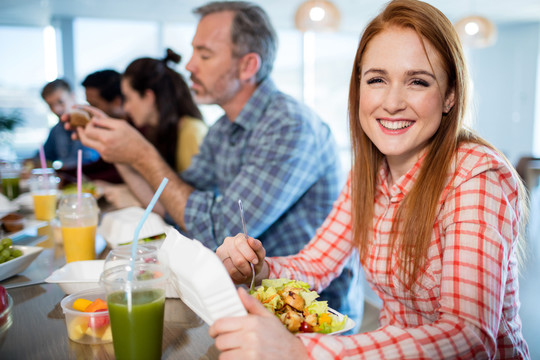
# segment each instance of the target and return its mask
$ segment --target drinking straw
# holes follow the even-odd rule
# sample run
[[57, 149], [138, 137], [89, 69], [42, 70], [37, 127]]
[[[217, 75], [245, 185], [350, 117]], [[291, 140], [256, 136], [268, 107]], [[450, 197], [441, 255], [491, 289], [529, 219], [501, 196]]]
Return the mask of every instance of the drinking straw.
[[130, 267], [130, 271], [128, 275], [128, 281], [130, 284], [133, 278], [134, 266], [134, 261], [136, 256], [136, 252], [138, 243], [138, 239], [139, 233], [144, 223], [148, 217], [154, 206], [161, 194], [168, 181], [168, 178], [164, 178], [161, 183], [146, 209], [144, 213], [135, 230], [135, 231], [132, 243], [132, 247]]
[[77, 165], [77, 206], [79, 213], [80, 211], [81, 205], [81, 201], [82, 181], [82, 150], [80, 149], [78, 150]]
[[44, 152], [43, 145], [40, 145], [39, 149], [39, 153], [41, 165], [42, 169], [45, 170], [47, 166], [46, 163]]
[[45, 156], [44, 152], [43, 145], [40, 145], [39, 149], [39, 153], [41, 165], [41, 167], [43, 170], [43, 174], [45, 181], [47, 189], [49, 188], [49, 185], [48, 176], [46, 172], [47, 165], [46, 163]]

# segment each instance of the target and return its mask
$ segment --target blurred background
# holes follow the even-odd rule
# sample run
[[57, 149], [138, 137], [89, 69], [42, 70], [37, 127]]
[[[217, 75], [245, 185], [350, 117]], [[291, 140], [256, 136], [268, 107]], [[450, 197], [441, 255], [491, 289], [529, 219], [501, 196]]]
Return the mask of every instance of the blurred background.
[[[16, 125], [13, 131], [0, 126], [0, 159], [32, 157], [57, 120], [39, 95], [44, 83], [63, 76], [74, 86], [80, 103], [84, 103], [84, 90], [80, 83], [89, 73], [109, 67], [120, 72], [134, 59], [142, 56], [163, 57], [168, 46], [184, 56], [177, 70], [190, 78], [184, 67], [191, 55], [191, 41], [197, 21], [191, 9], [206, 2], [197, 0], [0, 0], [0, 121], [5, 124], [10, 121]], [[474, 87], [473, 104], [470, 125], [485, 138], [505, 153], [514, 166], [522, 159], [540, 157], [540, 0], [431, 0], [461, 31]], [[347, 120], [347, 104], [348, 86], [355, 50], [363, 27], [386, 3], [381, 0], [311, 0], [256, 0], [269, 14], [279, 34], [279, 50], [273, 76], [279, 88], [311, 105], [332, 128], [341, 148], [345, 164], [349, 165], [349, 144]], [[537, 178], [540, 173], [540, 164], [526, 161], [524, 168], [532, 198], [530, 259], [524, 268], [521, 288], [523, 307], [524, 331], [534, 358], [540, 358], [539, 345], [532, 342], [540, 337], [540, 313], [536, 306], [540, 293], [540, 288], [537, 284], [540, 224], [538, 216]], [[218, 107], [202, 106], [205, 119], [210, 125], [222, 114]], [[474, 15], [481, 19], [466, 19]]]
[[[191, 40], [197, 21], [191, 10], [205, 1], [198, 0], [0, 0], [0, 115], [17, 114], [24, 121], [9, 138], [2, 140], [4, 152], [13, 151], [20, 157], [32, 154], [45, 139], [49, 129], [56, 121], [39, 95], [42, 85], [57, 77], [65, 77], [74, 85], [80, 101], [84, 101], [84, 90], [80, 84], [86, 75], [100, 69], [111, 68], [122, 72], [130, 61], [141, 56], [163, 57], [167, 46], [182, 54], [183, 59], [177, 70], [186, 75], [184, 67], [191, 55]], [[521, 156], [540, 153], [540, 127], [535, 125], [540, 117], [539, 55], [540, 51], [540, 1], [536, 0], [434, 0], [428, 1], [442, 10], [454, 23], [470, 15], [480, 15], [491, 21], [495, 28], [495, 34], [487, 47], [466, 47], [475, 90], [472, 126], [505, 153], [515, 165]], [[335, 0], [331, 3], [338, 12], [338, 23], [328, 31], [315, 32], [298, 30], [295, 18], [303, 0], [259, 0], [259, 4], [269, 13], [278, 31], [280, 46], [273, 77], [280, 88], [314, 107], [332, 127], [346, 155], [348, 146], [347, 119], [347, 98], [349, 78], [356, 46], [363, 27], [385, 4], [383, 0]], [[220, 110], [206, 107], [204, 113], [208, 122], [213, 122], [220, 114]], [[328, 1], [306, 1], [322, 7]], [[303, 16], [309, 16], [309, 9], [304, 9]], [[4, 148], [9, 141], [11, 149]]]

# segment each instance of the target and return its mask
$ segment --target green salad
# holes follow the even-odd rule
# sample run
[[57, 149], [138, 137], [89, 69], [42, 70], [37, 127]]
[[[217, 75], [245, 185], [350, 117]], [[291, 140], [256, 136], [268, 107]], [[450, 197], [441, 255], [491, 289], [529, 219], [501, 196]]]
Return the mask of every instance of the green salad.
[[[166, 238], [166, 234], [164, 233], [153, 236], [144, 238], [142, 238], [138, 240], [138, 244], [148, 243], [149, 242], [161, 240]], [[120, 245], [128, 245], [132, 243], [132, 241], [128, 241], [130, 242], [127, 242], [119, 244]]]
[[319, 296], [315, 291], [311, 291], [307, 283], [300, 281], [285, 279], [266, 279], [262, 281], [262, 285], [249, 293], [257, 299], [271, 312], [277, 316], [288, 330], [294, 333], [301, 332], [307, 332], [330, 333], [344, 329], [347, 319], [345, 315], [342, 320], [335, 315], [329, 312], [327, 301], [316, 301]]
[[[96, 198], [98, 197], [98, 190], [95, 184], [91, 182], [83, 182], [81, 185], [81, 191], [84, 193], [89, 193]], [[76, 183], [72, 183], [65, 186], [62, 190], [63, 194], [67, 195], [70, 194], [77, 194], [77, 185]]]

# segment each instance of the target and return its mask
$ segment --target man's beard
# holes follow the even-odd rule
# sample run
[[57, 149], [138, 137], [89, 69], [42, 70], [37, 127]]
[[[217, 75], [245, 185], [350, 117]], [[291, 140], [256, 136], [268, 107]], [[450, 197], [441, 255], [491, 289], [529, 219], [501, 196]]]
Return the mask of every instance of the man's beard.
[[194, 99], [197, 104], [206, 105], [213, 105], [215, 104], [220, 106], [226, 103], [236, 96], [235, 95], [238, 91], [238, 83], [239, 73], [237, 68], [233, 68], [221, 76], [214, 84], [211, 91], [196, 76], [192, 75], [191, 74], [190, 79], [193, 83], [198, 85], [198, 89], [190, 88]]
[[197, 104], [213, 104], [212, 97], [209, 93], [207, 89], [204, 85], [197, 77], [192, 74], [190, 77], [191, 82], [198, 85], [197, 89], [193, 88], [193, 86], [190, 88], [193, 98]]

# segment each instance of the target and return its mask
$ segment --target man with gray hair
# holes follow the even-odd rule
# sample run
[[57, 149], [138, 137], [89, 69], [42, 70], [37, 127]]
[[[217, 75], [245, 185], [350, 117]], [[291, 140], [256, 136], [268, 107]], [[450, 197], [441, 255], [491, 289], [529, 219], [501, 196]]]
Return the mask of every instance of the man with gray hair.
[[[249, 235], [262, 241], [269, 256], [279, 256], [297, 253], [308, 243], [331, 210], [344, 182], [344, 175], [340, 169], [337, 146], [329, 128], [311, 109], [278, 90], [270, 77], [276, 53], [277, 36], [266, 13], [258, 5], [247, 2], [213, 2], [198, 8], [193, 12], [201, 17], [192, 42], [193, 54], [185, 68], [191, 73], [192, 89], [196, 101], [201, 104], [218, 104], [225, 112], [210, 129], [200, 148], [200, 153], [193, 158], [189, 168], [177, 176], [153, 147], [125, 123], [109, 120], [98, 112], [92, 112], [95, 119], [84, 129], [77, 129], [79, 136], [85, 145], [96, 148], [105, 160], [118, 163], [130, 169], [132, 176], [126, 180], [137, 186], [141, 202], [146, 205], [164, 177], [171, 179], [160, 199], [165, 211], [183, 232], [215, 250], [226, 237], [243, 231], [237, 200], [242, 200], [246, 214], [246, 223]], [[364, 303], [360, 286], [356, 279], [358, 268], [348, 263], [340, 276], [320, 296], [334, 308], [359, 321], [361, 315], [351, 313], [346, 300], [349, 291], [354, 292], [355, 302]], [[251, 278], [251, 273], [245, 273], [245, 279]]]

